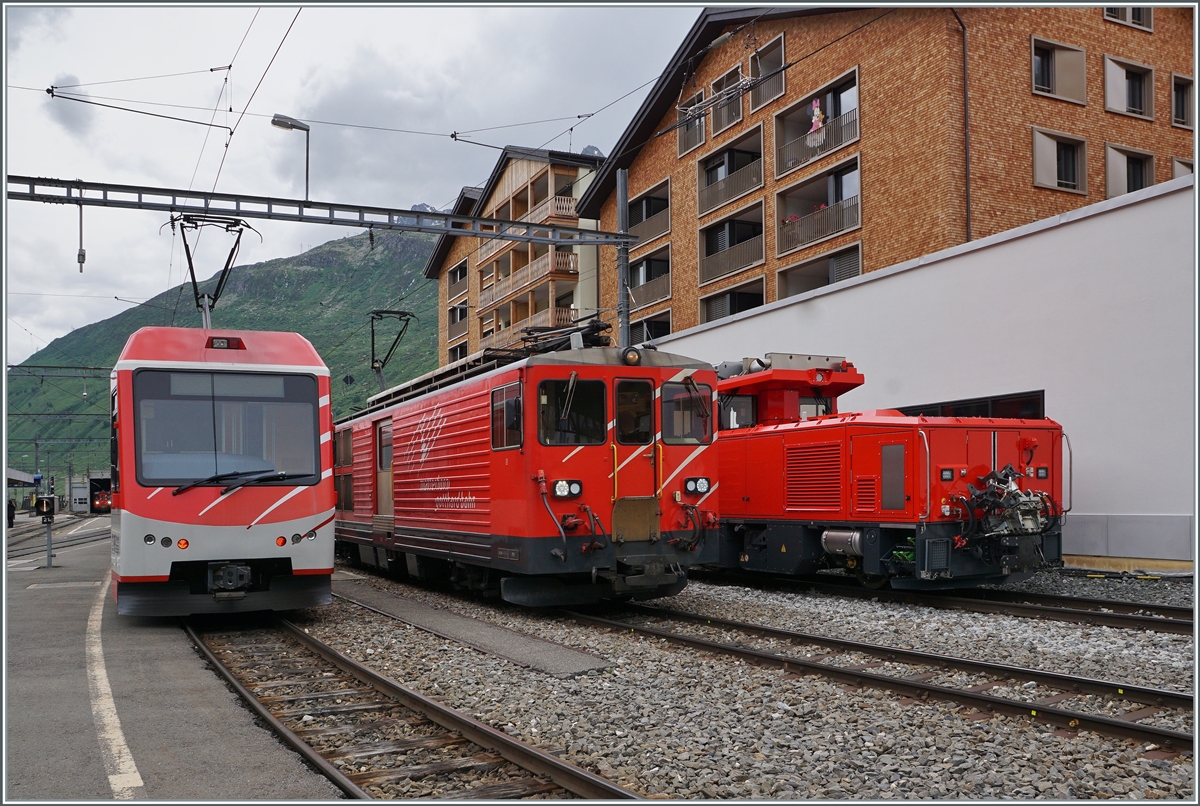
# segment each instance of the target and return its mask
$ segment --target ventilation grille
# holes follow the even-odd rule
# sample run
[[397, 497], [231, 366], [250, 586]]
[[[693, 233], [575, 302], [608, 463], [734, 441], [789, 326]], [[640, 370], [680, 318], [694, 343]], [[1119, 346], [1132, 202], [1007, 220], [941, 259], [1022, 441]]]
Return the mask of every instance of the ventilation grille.
[[931, 539], [926, 541], [925, 564], [925, 570], [932, 572], [949, 570], [951, 548], [950, 539]]
[[786, 507], [790, 509], [806, 509], [839, 510], [841, 502], [841, 448], [839, 444], [790, 446], [785, 448], [786, 472]]
[[876, 498], [878, 487], [878, 479], [874, 477], [860, 477], [855, 480], [856, 487], [855, 510], [861, 512], [872, 512], [877, 510]]
[[854, 249], [831, 257], [831, 282], [836, 282], [860, 275], [860, 256], [859, 249]]

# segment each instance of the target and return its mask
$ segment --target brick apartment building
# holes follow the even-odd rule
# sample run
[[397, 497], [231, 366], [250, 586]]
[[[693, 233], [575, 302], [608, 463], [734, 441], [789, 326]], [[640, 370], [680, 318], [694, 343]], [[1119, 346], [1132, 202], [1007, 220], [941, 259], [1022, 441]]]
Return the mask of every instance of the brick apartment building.
[[[629, 253], [634, 344], [1064, 212], [1193, 170], [1193, 11], [1189, 8], [972, 8], [874, 8], [705, 9], [579, 202], [577, 212], [608, 232], [617, 230], [616, 170], [629, 169], [630, 230], [642, 239]], [[617, 301], [616, 250], [600, 249], [600, 307], [614, 324]], [[504, 201], [500, 192], [482, 205], [489, 210]]]
[[[448, 235], [440, 236], [424, 270], [425, 277], [439, 281], [438, 365], [446, 365], [488, 347], [503, 348], [520, 340], [522, 327], [565, 325], [578, 316], [593, 312], [597, 305], [597, 246], [562, 249], [553, 246]], [[484, 188], [463, 188], [452, 210], [456, 214], [560, 226], [587, 227], [577, 216], [576, 204], [603, 161], [603, 157], [509, 146], [501, 154]]]

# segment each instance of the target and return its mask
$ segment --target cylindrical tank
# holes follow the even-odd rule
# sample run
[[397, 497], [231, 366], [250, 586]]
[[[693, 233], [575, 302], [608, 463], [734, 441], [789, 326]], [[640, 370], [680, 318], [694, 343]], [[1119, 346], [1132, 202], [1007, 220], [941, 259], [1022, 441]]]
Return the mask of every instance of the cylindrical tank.
[[858, 557], [863, 557], [862, 542], [862, 531], [857, 529], [827, 529], [822, 533], [821, 542], [823, 550], [827, 553], [845, 556], [850, 555]]

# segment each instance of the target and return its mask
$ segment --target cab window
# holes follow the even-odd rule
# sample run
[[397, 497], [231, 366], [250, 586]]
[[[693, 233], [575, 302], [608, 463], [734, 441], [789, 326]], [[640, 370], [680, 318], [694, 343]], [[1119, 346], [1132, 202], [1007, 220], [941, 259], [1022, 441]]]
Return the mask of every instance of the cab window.
[[540, 443], [548, 445], [588, 445], [601, 444], [606, 441], [607, 424], [606, 420], [605, 385], [601, 380], [580, 380], [574, 371], [568, 379], [542, 381], [538, 387], [538, 429]]
[[707, 444], [712, 439], [712, 389], [707, 385], [693, 382], [689, 379], [684, 383], [667, 383], [662, 386], [662, 441], [666, 444]]
[[757, 424], [757, 398], [753, 395], [729, 395], [720, 400], [720, 429], [726, 430], [752, 427]]
[[653, 385], [646, 381], [618, 381], [616, 389], [616, 429], [618, 443], [639, 445], [650, 444], [653, 440], [654, 429], [653, 418]]
[[522, 422], [521, 413], [520, 384], [516, 383], [493, 390], [491, 400], [491, 434], [492, 448], [496, 450], [521, 447], [522, 443]]

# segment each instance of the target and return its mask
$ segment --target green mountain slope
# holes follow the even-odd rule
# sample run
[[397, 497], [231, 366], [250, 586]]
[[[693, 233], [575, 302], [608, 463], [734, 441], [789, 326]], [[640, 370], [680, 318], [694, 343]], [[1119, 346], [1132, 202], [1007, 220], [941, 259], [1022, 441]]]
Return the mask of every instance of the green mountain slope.
[[[297, 256], [234, 268], [211, 318], [215, 328], [294, 331], [310, 339], [331, 370], [333, 415], [339, 418], [362, 406], [379, 389], [370, 367], [370, 328], [367, 313], [374, 309], [403, 309], [417, 314], [383, 374], [389, 387], [436, 367], [437, 289], [420, 274], [436, 240], [436, 235], [376, 232], [372, 248], [366, 234], [331, 241]], [[131, 332], [148, 325], [201, 326], [189, 282], [109, 319], [77, 329], [26, 359], [25, 365], [112, 367]], [[8, 409], [10, 413], [108, 415], [108, 380], [65, 377], [16, 377], [9, 373]], [[107, 439], [108, 428], [104, 417], [74, 418], [8, 417], [9, 466], [30, 471], [35, 453], [30, 439]], [[39, 458], [51, 452], [50, 468], [65, 477], [68, 453], [73, 460], [76, 474], [88, 466], [95, 470], [107, 465], [107, 445], [101, 442], [39, 445]], [[395, 319], [376, 322], [376, 346], [382, 359], [397, 331]], [[215, 290], [216, 276], [201, 284], [202, 290]], [[353, 384], [342, 381], [349, 374]]]

